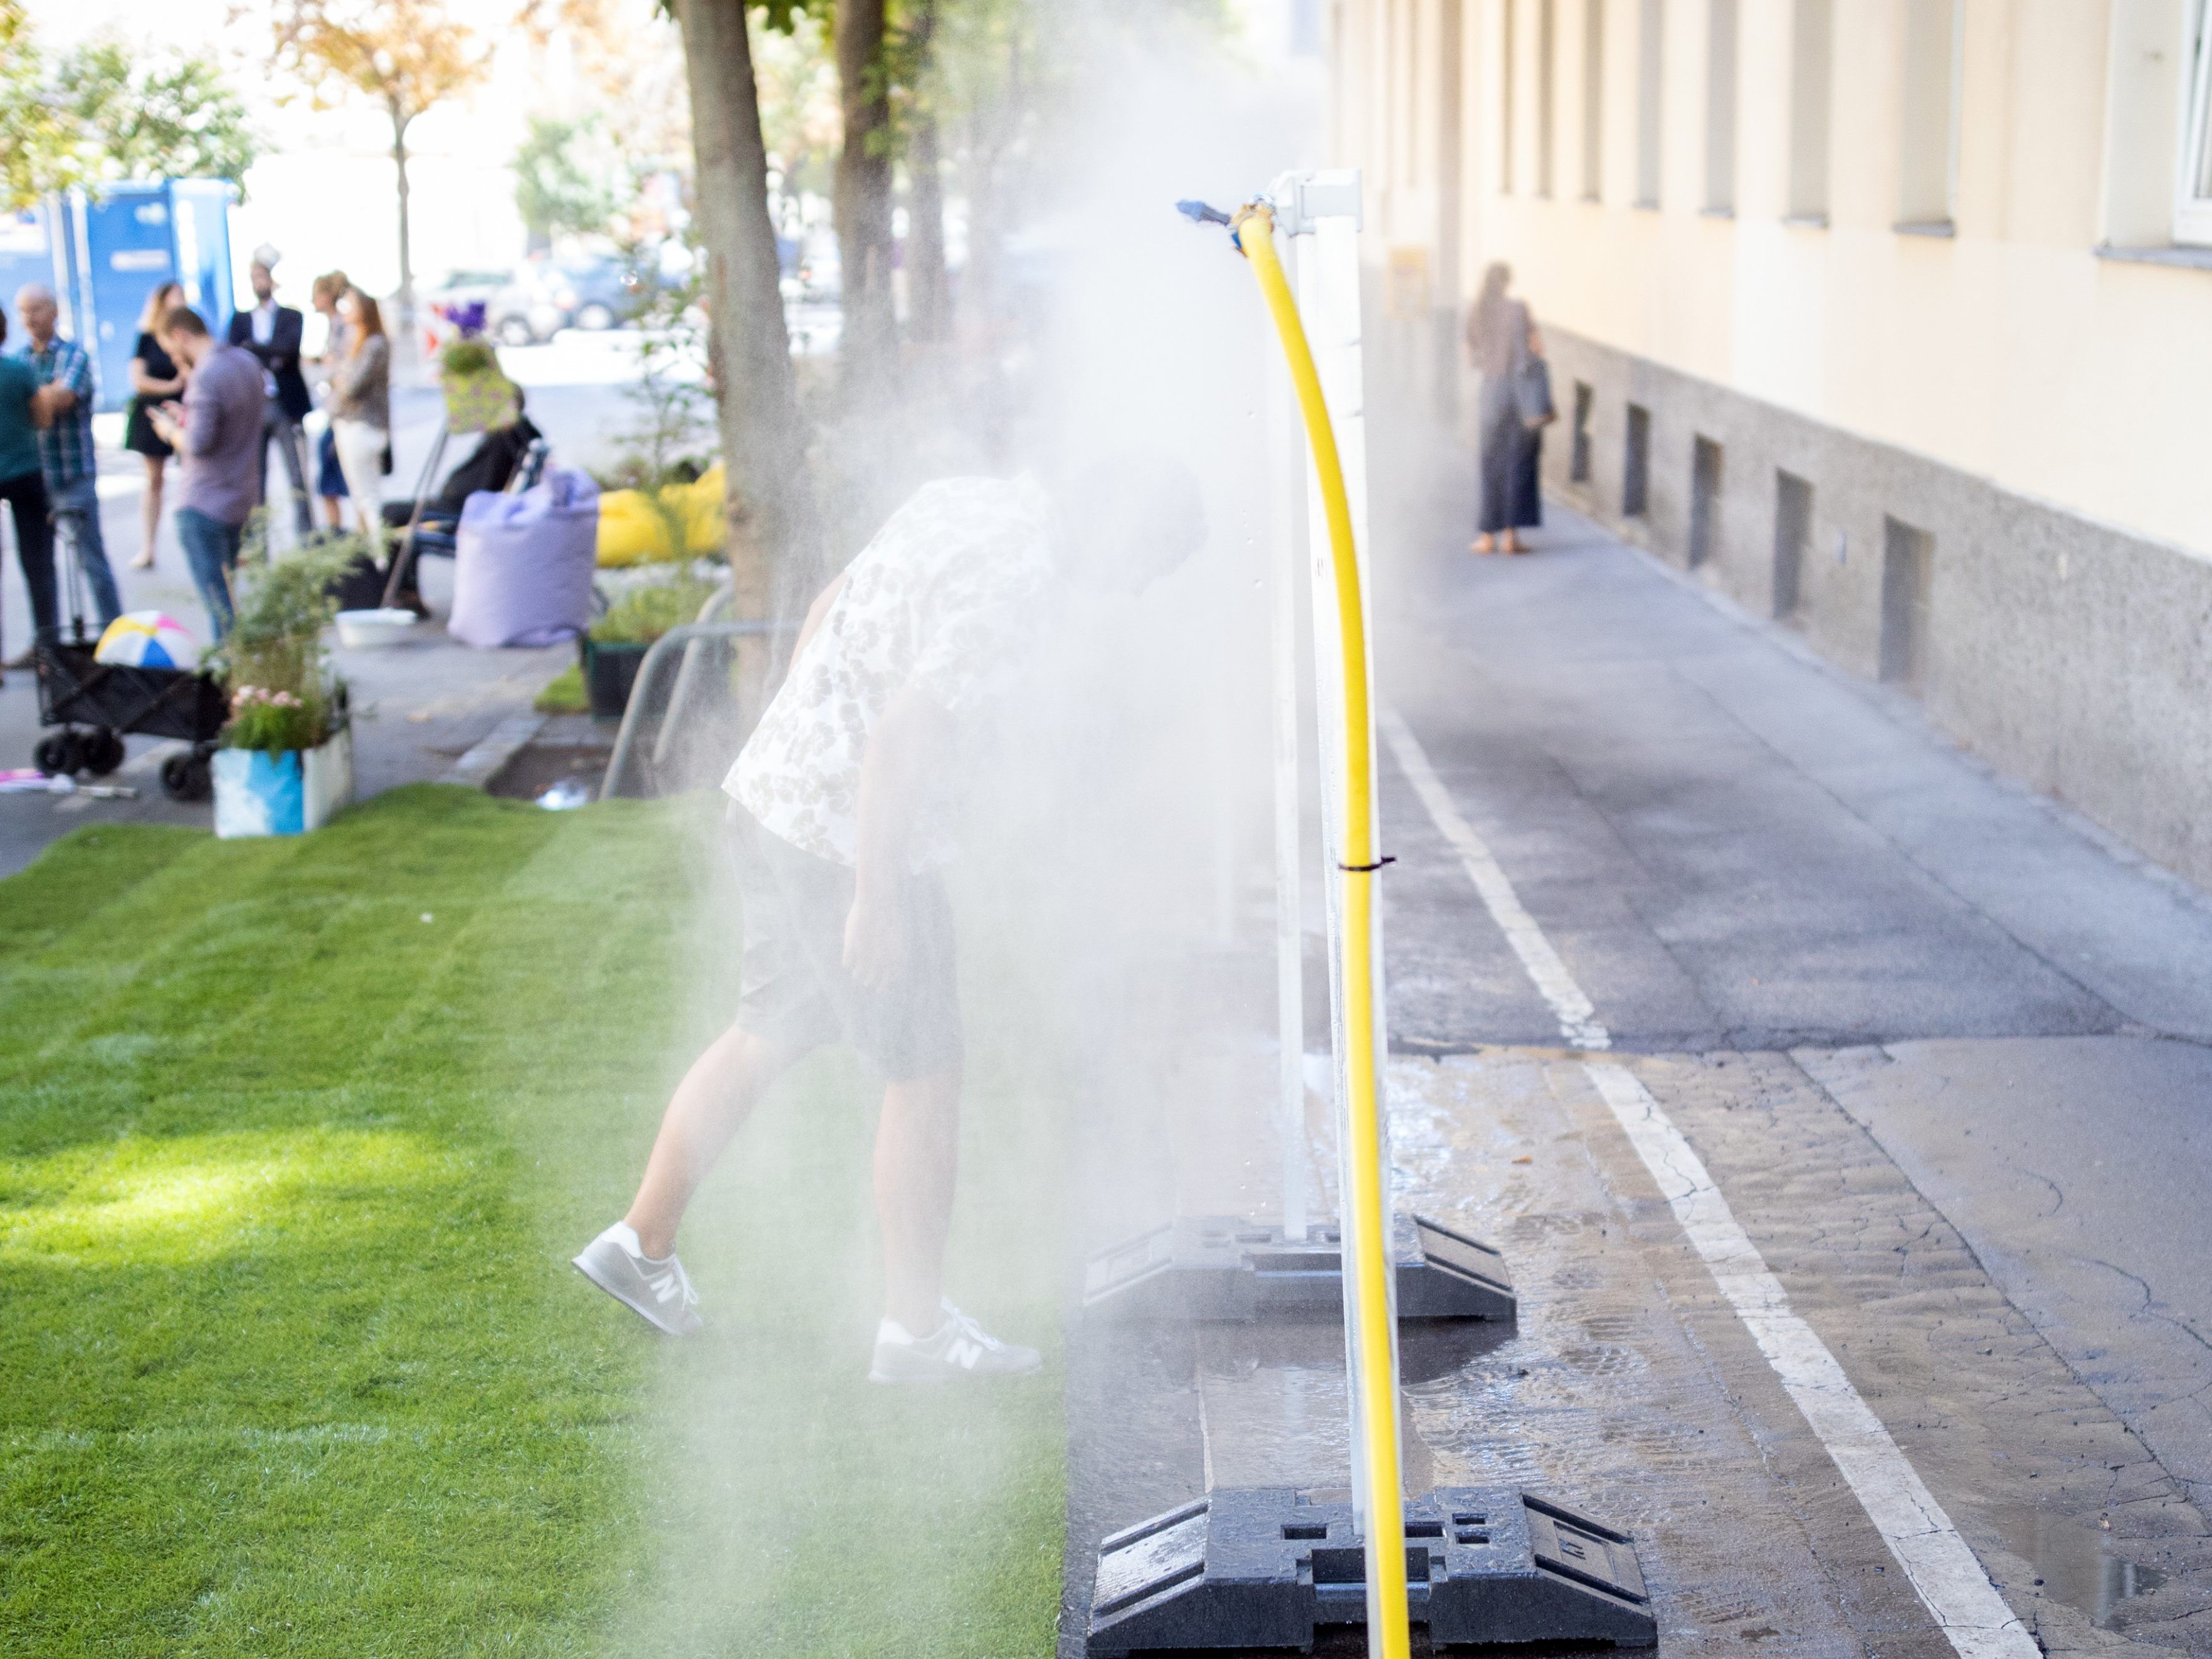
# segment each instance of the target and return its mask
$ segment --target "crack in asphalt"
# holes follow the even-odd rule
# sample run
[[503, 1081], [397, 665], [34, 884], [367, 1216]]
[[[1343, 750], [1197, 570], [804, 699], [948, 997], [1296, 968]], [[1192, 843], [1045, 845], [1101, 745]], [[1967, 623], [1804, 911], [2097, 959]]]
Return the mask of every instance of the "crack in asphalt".
[[2085, 1258], [2096, 1266], [2132, 1283], [2142, 1296], [2142, 1305], [2136, 1312], [2157, 1322], [2169, 1325], [2186, 1334], [2201, 1347], [2212, 1354], [2212, 1342], [2182, 1317], [2160, 1311], [2154, 1304], [2154, 1298], [2150, 1285], [2141, 1276], [2100, 1258]]

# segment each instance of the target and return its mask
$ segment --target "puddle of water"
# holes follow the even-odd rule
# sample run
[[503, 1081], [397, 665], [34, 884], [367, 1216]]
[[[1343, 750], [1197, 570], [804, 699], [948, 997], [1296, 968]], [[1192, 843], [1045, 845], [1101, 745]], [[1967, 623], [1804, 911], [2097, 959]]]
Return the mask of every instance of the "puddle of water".
[[2013, 1553], [2032, 1564], [2034, 1587], [2087, 1615], [2099, 1629], [2114, 1628], [2125, 1602], [2152, 1593], [2166, 1581], [2164, 1571], [2122, 1559], [2111, 1552], [2108, 1535], [2075, 1517], [2029, 1508], [2002, 1510], [1990, 1516]]

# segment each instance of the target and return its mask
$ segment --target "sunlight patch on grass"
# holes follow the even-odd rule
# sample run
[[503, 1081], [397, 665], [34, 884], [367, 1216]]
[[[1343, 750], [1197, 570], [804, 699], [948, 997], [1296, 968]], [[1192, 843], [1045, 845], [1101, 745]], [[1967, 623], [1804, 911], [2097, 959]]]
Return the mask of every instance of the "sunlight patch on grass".
[[373, 1227], [376, 1196], [419, 1202], [423, 1188], [453, 1183], [449, 1163], [421, 1137], [402, 1132], [314, 1128], [285, 1133], [219, 1133], [158, 1140], [128, 1137], [88, 1166], [82, 1154], [70, 1152], [37, 1160], [0, 1160], [0, 1190], [49, 1194], [40, 1202], [0, 1206], [0, 1265], [109, 1266], [202, 1261], [253, 1249], [272, 1234], [313, 1234], [326, 1246], [333, 1231]]

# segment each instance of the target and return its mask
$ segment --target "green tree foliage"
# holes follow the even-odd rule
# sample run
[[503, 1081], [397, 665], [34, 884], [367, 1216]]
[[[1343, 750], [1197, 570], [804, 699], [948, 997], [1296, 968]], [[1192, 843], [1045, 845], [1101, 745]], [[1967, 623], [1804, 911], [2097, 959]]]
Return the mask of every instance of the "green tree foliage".
[[48, 191], [70, 185], [163, 177], [218, 177], [239, 185], [261, 149], [243, 104], [210, 58], [183, 53], [137, 54], [120, 36], [94, 40], [53, 63], [43, 54], [19, 0], [0, 0], [0, 197], [9, 208], [27, 206]]
[[48, 88], [32, 31], [19, 0], [0, 0], [0, 193], [8, 209], [27, 206], [58, 185], [70, 182], [73, 158], [69, 125]]
[[809, 22], [826, 31], [833, 21], [835, 9], [833, 0], [769, 0], [755, 9], [763, 24], [769, 31], [787, 35]]
[[54, 76], [55, 88], [77, 131], [88, 172], [94, 179], [221, 178], [243, 188], [244, 176], [262, 149], [244, 103], [226, 82], [217, 65], [207, 58], [180, 54], [137, 58], [120, 38], [110, 38], [82, 46], [61, 61]]
[[560, 234], [599, 232], [606, 229], [617, 206], [615, 172], [620, 167], [601, 140], [596, 117], [574, 122], [533, 116], [514, 161], [517, 208], [534, 245], [544, 246]]

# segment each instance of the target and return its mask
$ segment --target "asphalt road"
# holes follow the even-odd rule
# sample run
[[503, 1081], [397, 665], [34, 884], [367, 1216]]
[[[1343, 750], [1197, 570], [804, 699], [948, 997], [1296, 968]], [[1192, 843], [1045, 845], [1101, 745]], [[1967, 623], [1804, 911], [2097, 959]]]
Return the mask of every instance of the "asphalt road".
[[[1842, 674], [1637, 551], [1556, 508], [1533, 557], [1474, 559], [1441, 514], [1407, 536], [1388, 601], [1382, 689], [1407, 733], [1383, 779], [1392, 1113], [1399, 1200], [1486, 1236], [1505, 1251], [1522, 1298], [1516, 1324], [1408, 1336], [1404, 1406], [1410, 1487], [1515, 1483], [1635, 1532], [1668, 1651], [1863, 1654], [2212, 1652], [2212, 903], [2057, 807], [1996, 776], [1933, 731], [1910, 702]], [[1217, 1484], [1337, 1487], [1346, 1481], [1340, 1334], [1325, 1327], [1158, 1331], [1143, 1345], [1083, 1332], [1074, 1346], [1069, 1629], [1080, 1629], [1094, 1539]], [[1260, 1109], [1227, 1121], [1218, 1089], [1160, 1112], [1183, 1210], [1269, 1214], [1275, 1151]], [[1948, 1533], [1968, 1583], [1923, 1594], [1905, 1559]], [[1961, 1624], [1960, 1608], [1993, 1589], [2008, 1634]], [[1526, 915], [1477, 891], [1478, 853]], [[1589, 1010], [1571, 1042], [1561, 1000], [1580, 994]], [[1334, 1146], [1316, 1112], [1313, 1161], [1331, 1169]]]

